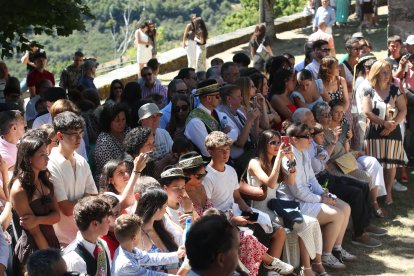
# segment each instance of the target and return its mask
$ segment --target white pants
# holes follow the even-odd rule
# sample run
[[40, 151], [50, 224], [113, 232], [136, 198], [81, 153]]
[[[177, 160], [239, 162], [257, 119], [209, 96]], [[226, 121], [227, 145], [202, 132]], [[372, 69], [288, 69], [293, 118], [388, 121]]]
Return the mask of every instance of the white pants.
[[195, 70], [196, 64], [196, 47], [197, 45], [195, 41], [193, 40], [188, 40], [187, 42], [186, 53], [187, 51], [188, 67], [190, 68], [194, 68]]
[[372, 185], [371, 189], [377, 187], [378, 187], [378, 190], [377, 197], [379, 197], [383, 196], [387, 194], [386, 192], [383, 172], [383, 168], [380, 164], [375, 157], [369, 156], [362, 156], [357, 159], [358, 167], [359, 169], [364, 171], [368, 173], [371, 177], [372, 181]]

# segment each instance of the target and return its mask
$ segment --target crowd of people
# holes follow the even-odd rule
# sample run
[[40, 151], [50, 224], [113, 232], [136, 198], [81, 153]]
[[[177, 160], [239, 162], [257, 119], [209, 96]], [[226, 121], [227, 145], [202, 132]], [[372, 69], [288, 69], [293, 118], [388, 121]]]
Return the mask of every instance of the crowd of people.
[[[143, 34], [155, 25], [150, 21], [136, 32], [138, 51], [147, 51], [148, 60], [140, 60], [140, 78], [132, 82], [112, 81], [108, 98], [102, 104], [92, 80], [98, 63], [79, 52], [74, 53], [72, 64], [63, 70], [57, 87], [53, 74], [47, 71], [47, 53], [34, 48], [27, 58], [28, 74], [27, 79], [30, 101], [24, 107], [19, 81], [10, 75], [5, 62], [0, 62], [0, 178], [1, 182], [0, 275], [41, 275], [184, 275], [259, 275], [259, 270], [268, 275], [289, 275], [298, 264], [281, 261], [288, 234], [297, 240], [301, 276], [328, 275], [325, 269], [335, 270], [344, 269], [359, 258], [345, 249], [349, 243], [368, 248], [381, 247], [381, 239], [388, 231], [373, 225], [372, 216], [387, 219], [382, 206], [394, 204], [393, 192], [408, 189], [401, 182], [407, 182], [407, 164], [413, 161], [412, 133], [413, 113], [410, 107], [414, 91], [414, 36], [409, 36], [404, 43], [397, 35], [388, 38], [389, 58], [377, 61], [369, 39], [357, 34], [345, 42], [346, 55], [339, 62], [335, 55], [332, 38], [327, 31], [331, 25], [324, 18], [315, 26], [319, 32], [304, 45], [305, 60], [299, 61], [290, 53], [274, 56], [263, 25], [258, 25], [249, 43], [250, 53], [237, 53], [230, 62], [215, 58], [206, 72], [205, 51], [207, 31], [201, 18], [193, 17], [183, 36], [183, 46], [188, 48], [190, 66], [180, 70], [166, 87], [157, 78], [160, 65]], [[352, 233], [350, 242], [344, 237], [348, 227]], [[259, 47], [267, 49], [266, 57]]]

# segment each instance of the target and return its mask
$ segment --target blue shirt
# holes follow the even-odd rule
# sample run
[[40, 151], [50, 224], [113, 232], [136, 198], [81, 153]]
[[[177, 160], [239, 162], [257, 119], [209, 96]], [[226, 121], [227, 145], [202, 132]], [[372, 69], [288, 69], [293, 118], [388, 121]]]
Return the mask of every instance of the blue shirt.
[[91, 88], [96, 89], [96, 87], [93, 81], [95, 79], [89, 76], [83, 75], [85, 76], [83, 76], [79, 79], [79, 83], [78, 84], [83, 86], [87, 89]]
[[321, 5], [316, 11], [313, 23], [313, 27], [317, 27], [319, 22], [323, 20], [326, 24], [327, 26], [331, 27], [335, 24], [336, 18], [336, 14], [334, 9], [330, 6], [329, 5], [326, 9], [322, 6]]
[[142, 267], [143, 265], [148, 266], [161, 265], [174, 264], [179, 262], [178, 256], [177, 252], [165, 253], [150, 253], [144, 252], [138, 249], [139, 248], [134, 248], [133, 252], [129, 252], [125, 250], [120, 246], [116, 251], [112, 263], [112, 275], [117, 276], [127, 276], [131, 275], [138, 276], [165, 276], [169, 274], [150, 270]]
[[172, 102], [170, 101], [161, 111], [162, 115], [163, 114], [160, 120], [160, 128], [165, 129], [171, 118], [171, 116]]

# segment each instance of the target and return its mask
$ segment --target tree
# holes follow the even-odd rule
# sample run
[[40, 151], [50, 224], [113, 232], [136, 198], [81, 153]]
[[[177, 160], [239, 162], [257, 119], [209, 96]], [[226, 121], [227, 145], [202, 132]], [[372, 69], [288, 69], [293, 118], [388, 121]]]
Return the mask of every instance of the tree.
[[50, 35], [55, 33], [59, 36], [68, 36], [75, 30], [85, 30], [84, 21], [85, 17], [93, 17], [88, 6], [81, 0], [46, 0], [38, 1], [24, 0], [14, 1], [0, 0], [2, 24], [0, 24], [0, 33], [1, 57], [7, 56], [12, 57], [14, 50], [21, 52], [28, 49], [28, 40], [27, 36], [33, 34], [40, 34], [44, 33]]

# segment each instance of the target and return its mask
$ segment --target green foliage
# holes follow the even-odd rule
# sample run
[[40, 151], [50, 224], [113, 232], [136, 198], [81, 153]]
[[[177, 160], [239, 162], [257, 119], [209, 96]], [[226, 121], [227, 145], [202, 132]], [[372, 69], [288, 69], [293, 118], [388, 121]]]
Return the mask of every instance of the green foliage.
[[306, 4], [306, 0], [276, 0], [276, 2], [274, 8], [275, 13], [276, 17], [280, 16], [284, 16], [303, 11], [303, 7], [304, 8]]

